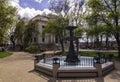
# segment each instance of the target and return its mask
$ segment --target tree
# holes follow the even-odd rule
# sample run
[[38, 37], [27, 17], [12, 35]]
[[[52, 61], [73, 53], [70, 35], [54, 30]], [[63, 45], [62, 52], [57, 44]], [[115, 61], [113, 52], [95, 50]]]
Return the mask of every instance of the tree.
[[38, 29], [38, 25], [37, 20], [32, 20], [32, 18], [26, 26], [26, 28], [24, 32], [24, 38], [23, 36], [24, 43], [24, 47], [26, 47], [30, 44], [31, 44], [34, 38], [38, 33], [39, 35]]
[[84, 15], [86, 11], [83, 9], [84, 4], [85, 4], [84, 0], [75, 0], [73, 7], [72, 5], [69, 13], [69, 20], [71, 20], [72, 24], [72, 25], [76, 25], [76, 26], [80, 27], [80, 25], [82, 25]]
[[70, 26], [75, 25], [79, 27], [80, 26], [81, 18], [82, 20], [81, 16], [83, 16], [80, 14], [84, 14], [81, 12], [83, 11], [82, 7], [84, 3], [84, 0], [76, 0], [73, 2], [70, 0], [51, 0], [50, 3], [50, 8], [53, 12], [57, 13], [57, 15], [62, 17], [67, 20], [67, 22], [66, 20], [67, 25], [72, 25]]
[[87, 39], [87, 41], [86, 43], [88, 44], [86, 45], [88, 49], [88, 45], [89, 43], [88, 41], [90, 38], [91, 48], [99, 48], [100, 50], [101, 47], [102, 41], [102, 39], [100, 43], [100, 37], [102, 34], [101, 35], [102, 31], [100, 27], [88, 27], [90, 28], [86, 28], [85, 31]]
[[96, 12], [98, 16], [99, 16], [101, 21], [103, 21], [101, 22], [105, 24], [108, 26], [108, 30], [109, 28], [113, 30], [111, 33], [115, 38], [118, 46], [118, 56], [120, 59], [120, 22], [119, 24], [120, 18], [120, 1], [118, 0], [89, 0], [88, 2], [88, 6], [91, 8], [92, 12]]
[[[85, 28], [84, 30], [86, 37], [87, 41], [86, 42], [86, 48], [88, 48], [88, 42], [89, 44], [88, 39], [91, 39], [91, 43], [92, 45], [93, 40], [92, 40], [94, 36], [93, 33], [92, 29], [90, 28]], [[93, 45], [90, 46], [94, 47], [93, 46]]]
[[[63, 16], [64, 13], [64, 17], [66, 17], [71, 7], [70, 5], [70, 1], [68, 0], [50, 0], [50, 10], [51, 10], [59, 15]], [[63, 14], [61, 13], [64, 12]]]
[[0, 0], [0, 44], [4, 42], [8, 36], [6, 35], [8, 35], [8, 31], [12, 26], [15, 21], [14, 22], [15, 19], [16, 12], [15, 14], [16, 10], [16, 9], [9, 5], [7, 0]]
[[[100, 42], [99, 44], [99, 38], [102, 30], [101, 26], [100, 17], [98, 16], [98, 12], [97, 11], [93, 9], [91, 13], [92, 14], [87, 15], [85, 18], [88, 24], [89, 30], [90, 30], [89, 32], [87, 28], [86, 32], [87, 36], [90, 34], [90, 36], [91, 34], [93, 38], [94, 36], [94, 45], [95, 43], [94, 48], [99, 48], [100, 46], [99, 47]], [[89, 2], [88, 6], [90, 4], [91, 5]], [[97, 4], [97, 3], [96, 2], [96, 4]], [[87, 37], [87, 38], [88, 38], [88, 37]]]
[[76, 50], [78, 54], [79, 50], [79, 40], [82, 36], [84, 31], [83, 32], [84, 29], [80, 27], [79, 27], [74, 30], [75, 36], [76, 38], [77, 36], [77, 40], [75, 41], [76, 43]]
[[[103, 35], [104, 37], [105, 35], [104, 39], [105, 37], [105, 43], [106, 49], [112, 48], [109, 46], [109, 38], [110, 38], [114, 35], [111, 34], [112, 30], [112, 29], [108, 27], [109, 26], [105, 24], [105, 25], [100, 26], [103, 28], [103, 33], [102, 31]], [[108, 28], [109, 28], [109, 29], [108, 30]]]
[[21, 19], [20, 20], [16, 25], [16, 27], [14, 33], [14, 37], [18, 45], [19, 44], [23, 44], [23, 40], [24, 32], [26, 28], [24, 19], [25, 18]]
[[56, 38], [58, 38], [61, 45], [62, 51], [63, 53], [64, 51], [64, 45], [63, 41], [64, 43], [63, 39], [65, 36], [65, 28], [68, 24], [68, 20], [63, 17], [59, 16], [59, 17], [54, 18], [56, 19], [50, 19], [47, 23], [43, 32], [46, 33], [52, 34], [53, 35], [58, 37]]

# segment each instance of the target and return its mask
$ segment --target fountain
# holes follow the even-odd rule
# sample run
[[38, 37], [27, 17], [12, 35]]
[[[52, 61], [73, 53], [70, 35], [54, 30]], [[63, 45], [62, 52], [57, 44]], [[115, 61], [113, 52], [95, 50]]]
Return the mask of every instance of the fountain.
[[77, 40], [77, 38], [72, 35], [74, 35], [73, 32], [74, 29], [78, 27], [74, 26], [69, 26], [65, 28], [68, 29], [70, 33], [70, 37], [69, 37], [66, 39], [70, 41], [70, 44], [68, 54], [65, 61], [69, 63], [77, 63], [79, 61], [78, 57], [75, 52], [73, 42], [75, 40]]
[[[102, 76], [106, 74], [112, 70], [114, 69], [114, 63], [113, 58], [109, 57], [107, 60], [106, 56], [104, 59], [104, 57], [100, 57], [100, 55], [98, 55], [95, 57], [78, 56], [78, 53], [77, 55], [74, 49], [74, 46], [73, 41], [77, 40], [78, 38], [74, 36], [73, 30], [78, 27], [75, 26], [69, 26], [65, 28], [70, 31], [70, 36], [65, 39], [70, 41], [70, 43], [69, 50], [67, 56], [60, 56], [61, 54], [58, 56], [54, 56], [56, 55], [49, 57], [47, 55], [51, 56], [49, 55], [51, 54], [40, 54], [35, 56], [34, 65], [35, 70], [43, 73], [56, 78], [67, 77], [67, 78], [70, 77], [95, 77]], [[110, 58], [112, 59], [109, 59]]]

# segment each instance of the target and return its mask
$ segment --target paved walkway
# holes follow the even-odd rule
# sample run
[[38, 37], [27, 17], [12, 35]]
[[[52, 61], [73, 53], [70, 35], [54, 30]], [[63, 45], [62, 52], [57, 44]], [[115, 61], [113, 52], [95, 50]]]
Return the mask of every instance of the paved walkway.
[[[56, 80], [52, 78], [44, 75], [42, 74], [37, 73], [33, 70], [34, 68], [34, 64], [32, 54], [27, 53], [23, 52], [14, 52], [13, 55], [10, 56], [2, 59], [0, 59], [0, 82], [53, 82]], [[94, 78], [78, 78], [64, 79], [62, 78], [57, 80], [56, 82], [120, 82], [120, 62], [116, 62], [116, 69], [109, 74], [104, 77]]]

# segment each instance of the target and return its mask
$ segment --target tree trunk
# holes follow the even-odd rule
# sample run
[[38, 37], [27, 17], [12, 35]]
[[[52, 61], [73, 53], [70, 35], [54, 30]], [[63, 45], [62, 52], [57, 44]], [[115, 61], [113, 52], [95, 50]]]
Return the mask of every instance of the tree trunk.
[[61, 45], [62, 52], [64, 53], [65, 49], [64, 51], [64, 44], [61, 36], [59, 34], [58, 38], [59, 36], [59, 41]]
[[120, 44], [119, 42], [118, 51], [118, 58], [120, 58]]
[[117, 12], [117, 0], [114, 0], [114, 10], [115, 14], [114, 17], [114, 21], [117, 33], [116, 31], [116, 33], [115, 37], [117, 42], [118, 48], [118, 56], [120, 59], [120, 35], [118, 27], [119, 29], [119, 16]]
[[12, 47], [14, 51], [15, 48], [15, 39], [13, 35], [11, 35], [10, 40], [12, 43]]
[[108, 36], [106, 36], [106, 49], [108, 49]]
[[94, 49], [94, 39], [90, 40], [92, 41], [92, 49]]
[[96, 44], [95, 48], [97, 49], [101, 48], [99, 46], [99, 38], [97, 36], [96, 39], [95, 46]]
[[93, 44], [94, 42], [94, 49], [96, 49], [96, 41], [95, 38]]
[[79, 39], [77, 39], [76, 42], [76, 51], [78, 55], [79, 52]]
[[100, 40], [101, 38], [100, 43], [100, 49], [102, 49], [102, 41], [103, 43], [102, 38], [104, 36], [100, 35]]
[[87, 39], [86, 44], [86, 48], [87, 50], [89, 45], [88, 40], [88, 36]]
[[120, 59], [120, 40], [118, 38], [117, 42], [118, 48], [118, 56]]

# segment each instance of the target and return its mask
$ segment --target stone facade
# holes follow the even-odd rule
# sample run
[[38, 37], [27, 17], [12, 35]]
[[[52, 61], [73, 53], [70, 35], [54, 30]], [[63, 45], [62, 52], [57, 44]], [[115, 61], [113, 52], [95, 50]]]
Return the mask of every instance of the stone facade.
[[39, 34], [36, 35], [33, 39], [33, 43], [42, 44], [48, 44], [55, 43], [55, 37], [53, 35], [46, 33], [45, 36], [42, 36], [42, 31], [44, 30], [46, 22], [47, 23], [49, 19], [49, 17], [47, 16], [38, 15], [32, 19], [33, 21], [36, 20], [38, 24], [38, 28]]

